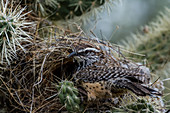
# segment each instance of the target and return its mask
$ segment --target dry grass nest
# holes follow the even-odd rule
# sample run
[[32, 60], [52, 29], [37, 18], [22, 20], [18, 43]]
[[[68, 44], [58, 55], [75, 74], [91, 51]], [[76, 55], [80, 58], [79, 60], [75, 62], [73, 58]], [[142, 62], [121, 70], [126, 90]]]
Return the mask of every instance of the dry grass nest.
[[[70, 80], [78, 67], [78, 65], [72, 57], [68, 57], [69, 54], [76, 50], [84, 47], [84, 46], [97, 48], [100, 49], [105, 46], [105, 47], [112, 48], [112, 51], [110, 51], [110, 55], [112, 54], [118, 60], [112, 59], [115, 65], [120, 65], [119, 61], [120, 62], [124, 62], [125, 60], [124, 56], [120, 52], [120, 48], [117, 46], [113, 46], [106, 42], [94, 39], [85, 38], [80, 36], [65, 36], [55, 39], [53, 39], [52, 43], [46, 43], [48, 42], [38, 40], [38, 43], [34, 43], [26, 45], [26, 44], [23, 45], [27, 52], [25, 53], [21, 50], [17, 50], [18, 57], [11, 65], [6, 67], [5, 71], [3, 71], [0, 80], [1, 85], [0, 90], [5, 96], [4, 101], [5, 99], [5, 104], [9, 110], [7, 111], [14, 112], [28, 112], [32, 111], [32, 113], [37, 112], [49, 112], [64, 111], [65, 109], [59, 100], [58, 96], [58, 92], [56, 86], [60, 81], [65, 80]], [[83, 90], [79, 89], [80, 96], [86, 101], [87, 94]], [[102, 54], [107, 56], [104, 50]]]

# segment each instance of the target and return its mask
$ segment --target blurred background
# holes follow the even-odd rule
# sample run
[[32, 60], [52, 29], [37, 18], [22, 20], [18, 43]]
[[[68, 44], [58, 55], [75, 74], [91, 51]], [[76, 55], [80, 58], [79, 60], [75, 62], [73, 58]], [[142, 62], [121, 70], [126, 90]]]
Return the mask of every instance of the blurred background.
[[[87, 24], [83, 24], [83, 28], [87, 33], [91, 33], [88, 31], [93, 29], [93, 32], [100, 38], [102, 38], [102, 35], [112, 42], [115, 43], [119, 42], [123, 39], [124, 39], [129, 35], [132, 33], [142, 29], [144, 29], [140, 26], [143, 26], [147, 24], [151, 21], [153, 21], [158, 14], [166, 8], [164, 7], [170, 7], [170, 0], [119, 0], [114, 3], [113, 7], [111, 7], [111, 11], [112, 12], [108, 13], [107, 9], [101, 13], [99, 15], [97, 21], [91, 21]], [[97, 27], [93, 28], [95, 27], [91, 27], [95, 25]]]

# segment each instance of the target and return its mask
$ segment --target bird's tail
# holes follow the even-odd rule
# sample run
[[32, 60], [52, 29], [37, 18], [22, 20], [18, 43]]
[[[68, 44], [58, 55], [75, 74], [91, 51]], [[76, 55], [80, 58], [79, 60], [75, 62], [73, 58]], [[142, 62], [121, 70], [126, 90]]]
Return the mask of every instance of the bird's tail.
[[124, 83], [123, 87], [127, 88], [127, 89], [132, 91], [134, 93], [139, 96], [154, 96], [152, 97], [156, 96], [160, 96], [163, 95], [159, 92], [153, 89], [143, 85], [139, 83], [129, 82], [125, 82], [127, 83]]

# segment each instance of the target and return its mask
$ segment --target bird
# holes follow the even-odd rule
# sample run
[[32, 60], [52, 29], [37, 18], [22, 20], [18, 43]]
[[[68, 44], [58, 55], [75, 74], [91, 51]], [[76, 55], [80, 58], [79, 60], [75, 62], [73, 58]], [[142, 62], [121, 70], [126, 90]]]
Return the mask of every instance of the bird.
[[67, 57], [68, 58], [73, 58], [76, 63], [78, 64], [77, 68], [75, 72], [72, 76], [73, 80], [77, 87], [83, 87], [83, 88], [87, 93], [88, 101], [99, 99], [104, 99], [117, 97], [125, 94], [129, 91], [133, 92], [135, 95], [140, 96], [153, 96], [158, 95], [158, 96], [162, 95], [161, 93], [153, 89], [148, 86], [151, 77], [149, 72], [146, 72], [148, 68], [144, 66], [140, 66], [140, 65], [131, 61], [130, 61], [123, 57], [123, 59], [116, 57], [120, 55], [124, 56], [113, 46], [111, 46], [107, 43], [103, 41], [81, 38], [77, 39], [71, 39], [72, 42], [67, 41], [68, 45], [73, 48]]
[[87, 92], [88, 97], [88, 101], [92, 100], [101, 99], [111, 98], [119, 96], [127, 93], [127, 91], [132, 91], [135, 95], [140, 96], [152, 96], [156, 95], [160, 96], [162, 94], [161, 93], [153, 89], [148, 87], [147, 84], [144, 83], [146, 78], [146, 73], [141, 73], [140, 71], [138, 72], [135, 70], [130, 69], [118, 66], [108, 67], [102, 64], [98, 64], [98, 65], [89, 66], [89, 67], [83, 69], [76, 72], [73, 76], [77, 85], [81, 85]]

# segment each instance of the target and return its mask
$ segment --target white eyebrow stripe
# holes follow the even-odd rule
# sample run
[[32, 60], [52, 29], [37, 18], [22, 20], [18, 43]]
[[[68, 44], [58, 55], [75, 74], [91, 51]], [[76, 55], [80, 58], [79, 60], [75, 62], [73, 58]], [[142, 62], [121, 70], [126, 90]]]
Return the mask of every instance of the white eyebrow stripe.
[[86, 49], [82, 49], [78, 51], [78, 53], [87, 51], [91, 51], [100, 52], [100, 50], [93, 48], [84, 48]]

